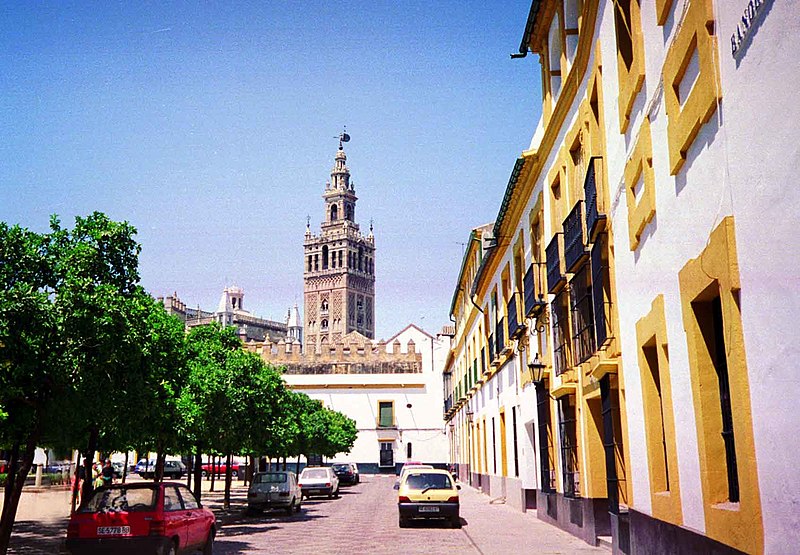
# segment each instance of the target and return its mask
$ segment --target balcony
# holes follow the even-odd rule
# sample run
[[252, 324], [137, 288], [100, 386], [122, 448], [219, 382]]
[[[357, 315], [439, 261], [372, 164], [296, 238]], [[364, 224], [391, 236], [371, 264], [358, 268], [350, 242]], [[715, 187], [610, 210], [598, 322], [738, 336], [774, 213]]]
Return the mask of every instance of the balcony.
[[496, 350], [497, 355], [500, 356], [506, 355], [510, 350], [510, 344], [509, 346], [505, 337], [505, 330], [504, 319], [500, 318], [497, 323], [495, 328]]
[[606, 226], [606, 215], [601, 209], [601, 201], [598, 190], [597, 183], [598, 176], [602, 177], [602, 157], [592, 157], [588, 166], [584, 184], [584, 191], [586, 202], [586, 230], [590, 242], [593, 242], [598, 234], [604, 230]]
[[548, 292], [555, 294], [565, 285], [566, 281], [565, 275], [561, 264], [563, 248], [563, 233], [556, 233], [551, 241], [546, 248], [546, 255]]
[[484, 376], [488, 373], [487, 366], [486, 352], [486, 348], [482, 346], [481, 351], [481, 375]]
[[526, 329], [519, 301], [520, 295], [519, 293], [513, 293], [507, 304], [508, 320], [508, 331], [510, 339], [517, 339], [523, 335]]
[[583, 225], [583, 201], [578, 201], [573, 208], [563, 223], [564, 241], [564, 256], [566, 271], [571, 273], [589, 257], [584, 238]]
[[529, 267], [523, 279], [524, 297], [524, 313], [526, 318], [534, 318], [541, 314], [544, 309], [546, 304], [542, 294], [541, 264], [537, 263], [533, 263]]
[[496, 366], [498, 361], [497, 358], [497, 353], [495, 349], [495, 343], [493, 335], [489, 335], [488, 339], [489, 353], [489, 361], [491, 366]]

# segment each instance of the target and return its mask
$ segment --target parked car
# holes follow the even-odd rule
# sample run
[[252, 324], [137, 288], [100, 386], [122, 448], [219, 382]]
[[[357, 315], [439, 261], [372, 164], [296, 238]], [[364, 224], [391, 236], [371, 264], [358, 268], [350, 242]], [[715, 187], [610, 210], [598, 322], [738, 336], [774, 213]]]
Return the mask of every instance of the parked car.
[[71, 461], [53, 461], [44, 466], [43, 471], [45, 473], [63, 473], [68, 472], [72, 469]]
[[302, 490], [294, 473], [290, 471], [273, 471], [269, 472], [259, 472], [254, 475], [248, 491], [247, 501], [249, 510], [263, 511], [264, 509], [281, 508], [285, 510], [288, 515], [300, 511], [303, 497]]
[[184, 484], [170, 482], [146, 483], [139, 482], [134, 484], [121, 484], [98, 488], [79, 508], [70, 518], [67, 532], [66, 549], [73, 554], [104, 552], [151, 553], [174, 555], [179, 552], [195, 549], [202, 549], [205, 555], [212, 554], [215, 534], [215, 516], [211, 511], [202, 507], [188, 488]]
[[452, 527], [461, 528], [459, 496], [460, 485], [456, 485], [449, 471], [438, 469], [409, 469], [400, 484], [398, 494], [399, 527], [406, 527], [411, 519], [443, 519], [449, 521]]
[[[181, 479], [186, 472], [186, 466], [179, 460], [166, 460], [164, 464], [163, 478], [168, 479]], [[145, 479], [151, 479], [155, 476], [156, 466], [155, 458], [148, 461], [140, 461], [137, 465], [137, 471], [140, 476]]]
[[334, 463], [331, 467], [336, 475], [339, 479], [341, 485], [351, 485], [359, 482], [359, 478], [357, 473], [354, 469], [354, 465], [351, 463]]
[[309, 498], [313, 495], [327, 495], [329, 498], [334, 497], [339, 497], [339, 480], [333, 470], [329, 467], [305, 467], [301, 473], [299, 480], [303, 496]]
[[[227, 464], [224, 462], [214, 464], [208, 463], [201, 465], [202, 472], [202, 476], [205, 477], [212, 473], [212, 469], [219, 476], [225, 476], [227, 471]], [[231, 473], [233, 478], [237, 478], [240, 474], [240, 464], [235, 462], [231, 464]]]

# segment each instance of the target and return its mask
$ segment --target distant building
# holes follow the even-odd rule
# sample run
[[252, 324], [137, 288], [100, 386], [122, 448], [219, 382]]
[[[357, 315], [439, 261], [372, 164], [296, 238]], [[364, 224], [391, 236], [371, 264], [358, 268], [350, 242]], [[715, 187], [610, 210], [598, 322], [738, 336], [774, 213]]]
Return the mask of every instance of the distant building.
[[287, 322], [278, 322], [256, 317], [246, 310], [243, 305], [244, 293], [241, 288], [234, 286], [224, 288], [216, 311], [212, 312], [189, 307], [178, 298], [177, 293], [163, 298], [159, 297], [158, 300], [163, 303], [168, 313], [175, 315], [185, 322], [187, 329], [197, 326], [217, 322], [224, 326], [233, 326], [237, 328], [239, 337], [244, 341], [276, 341], [281, 340], [302, 342], [303, 333], [302, 326], [298, 326], [299, 320], [297, 305], [288, 311]]
[[[323, 195], [325, 203], [325, 216], [319, 236], [312, 234], [309, 223], [305, 233], [304, 298], [306, 350], [317, 350], [331, 343], [338, 343], [345, 335], [355, 330], [367, 338], [374, 339], [375, 321], [374, 287], [375, 283], [375, 244], [371, 225], [369, 234], [364, 236], [355, 220], [356, 197], [353, 183], [346, 163], [347, 159], [340, 140], [333, 167]], [[342, 134], [342, 139], [349, 140], [347, 134]]]

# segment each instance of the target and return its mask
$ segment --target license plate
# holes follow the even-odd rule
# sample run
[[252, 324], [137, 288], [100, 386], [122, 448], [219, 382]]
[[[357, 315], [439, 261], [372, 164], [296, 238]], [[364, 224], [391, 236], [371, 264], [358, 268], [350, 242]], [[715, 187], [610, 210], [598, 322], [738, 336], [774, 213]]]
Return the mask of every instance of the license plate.
[[439, 507], [437, 506], [420, 506], [419, 508], [419, 512], [423, 512], [438, 513], [439, 511]]
[[310, 489], [309, 488], [308, 493], [318, 493], [322, 490], [316, 489]]
[[97, 528], [97, 536], [114, 535], [130, 535], [130, 526], [102, 526]]

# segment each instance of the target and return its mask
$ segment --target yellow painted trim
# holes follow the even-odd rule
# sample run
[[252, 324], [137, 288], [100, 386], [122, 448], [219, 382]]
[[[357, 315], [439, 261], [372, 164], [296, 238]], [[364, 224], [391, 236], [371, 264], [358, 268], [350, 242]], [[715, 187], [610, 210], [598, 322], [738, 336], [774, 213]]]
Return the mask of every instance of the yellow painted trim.
[[[631, 112], [636, 98], [641, 89], [645, 75], [644, 46], [639, 0], [630, 0], [630, 16], [632, 52], [632, 58], [630, 68], [626, 67], [621, 54], [617, 47], [618, 86], [619, 94], [618, 100], [620, 133], [625, 133], [629, 125]], [[614, 10], [618, 9], [616, 2], [614, 2]]]
[[[624, 175], [628, 216], [630, 250], [634, 251], [638, 247], [643, 230], [656, 214], [655, 192], [655, 181], [652, 163], [652, 143], [649, 117], [645, 117], [640, 127], [639, 136], [630, 158], [625, 165]], [[635, 188], [641, 176], [642, 180], [642, 191], [637, 203]]]
[[[658, 295], [652, 302], [650, 312], [637, 321], [636, 326], [638, 357], [642, 388], [644, 417], [652, 515], [657, 518], [678, 526], [682, 525], [682, 512], [675, 426], [672, 397], [664, 302], [664, 295]], [[653, 372], [658, 374], [661, 394], [660, 399]], [[656, 357], [652, 358], [654, 352]]]
[[561, 397], [567, 394], [575, 393], [577, 387], [576, 383], [563, 383], [553, 384], [555, 385], [551, 388], [551, 392], [552, 397], [557, 398]]
[[666, 22], [670, 13], [673, 4], [673, 0], [655, 0], [657, 24], [662, 27]]
[[[739, 303], [740, 284], [734, 218], [728, 215], [711, 234], [706, 247], [698, 257], [687, 262], [679, 274], [684, 327], [686, 334], [697, 433], [706, 533], [709, 537], [748, 553], [764, 552], [764, 536], [751, 408], [747, 361]], [[722, 429], [718, 379], [693, 303], [704, 302], [717, 294], [720, 298], [724, 329], [740, 497], [739, 503], [728, 502], [724, 443], [720, 434]]]
[[[671, 175], [677, 174], [685, 162], [686, 154], [701, 128], [710, 118], [716, 109], [717, 103], [721, 98], [717, 37], [713, 33], [715, 25], [712, 0], [692, 0], [682, 24], [666, 55], [663, 67], [664, 99], [668, 120], [667, 132]], [[691, 90], [682, 107], [678, 96], [679, 86], [696, 48], [700, 72]]]

